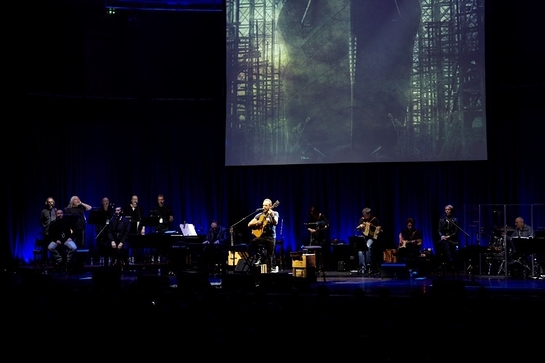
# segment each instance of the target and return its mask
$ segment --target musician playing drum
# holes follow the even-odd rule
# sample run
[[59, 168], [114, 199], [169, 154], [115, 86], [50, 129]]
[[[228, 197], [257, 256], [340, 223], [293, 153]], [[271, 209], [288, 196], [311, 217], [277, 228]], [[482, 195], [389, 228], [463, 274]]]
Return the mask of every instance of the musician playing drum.
[[279, 204], [278, 200], [273, 206], [271, 199], [264, 199], [263, 204], [263, 210], [255, 215], [253, 219], [248, 223], [248, 227], [252, 230], [252, 234], [256, 237], [251, 242], [250, 247], [250, 251], [255, 255], [256, 259], [254, 265], [258, 266], [265, 262], [267, 265], [268, 272], [271, 272], [273, 254], [274, 250], [274, 245], [276, 238], [276, 226], [279, 220], [279, 212], [272, 210]]

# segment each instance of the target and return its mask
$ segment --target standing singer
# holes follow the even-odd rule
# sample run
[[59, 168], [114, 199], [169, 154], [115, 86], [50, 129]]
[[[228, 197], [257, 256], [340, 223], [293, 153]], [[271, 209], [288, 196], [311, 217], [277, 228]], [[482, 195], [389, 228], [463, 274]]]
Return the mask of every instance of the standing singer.
[[139, 204], [139, 200], [137, 195], [132, 195], [130, 202], [123, 210], [123, 214], [126, 218], [130, 219], [130, 233], [134, 235], [137, 234], [145, 234], [145, 227], [142, 223], [142, 219], [144, 215], [142, 207]]
[[458, 243], [458, 220], [453, 214], [453, 206], [449, 204], [445, 206], [445, 213], [439, 221], [438, 232], [440, 239], [436, 243], [436, 252], [441, 258], [441, 262], [447, 263], [448, 267], [454, 270], [454, 265]]
[[[142, 220], [144, 216], [143, 208], [139, 204], [139, 199], [137, 195], [132, 195], [131, 199], [129, 204], [125, 206], [123, 210], [123, 214], [126, 218], [130, 220], [130, 230], [129, 234], [132, 236], [139, 235], [145, 235], [146, 232]], [[136, 248], [131, 248], [129, 251], [129, 257], [132, 262], [140, 262], [144, 261], [145, 252], [144, 249]]]

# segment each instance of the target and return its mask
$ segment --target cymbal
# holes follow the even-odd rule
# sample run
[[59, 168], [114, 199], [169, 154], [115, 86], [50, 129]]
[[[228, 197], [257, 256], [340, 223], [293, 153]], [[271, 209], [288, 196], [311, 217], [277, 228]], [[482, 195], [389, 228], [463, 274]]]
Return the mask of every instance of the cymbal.
[[512, 232], [516, 230], [514, 229], [516, 228], [512, 227], [506, 226], [508, 227], [499, 228], [495, 229], [499, 231], [503, 231]]

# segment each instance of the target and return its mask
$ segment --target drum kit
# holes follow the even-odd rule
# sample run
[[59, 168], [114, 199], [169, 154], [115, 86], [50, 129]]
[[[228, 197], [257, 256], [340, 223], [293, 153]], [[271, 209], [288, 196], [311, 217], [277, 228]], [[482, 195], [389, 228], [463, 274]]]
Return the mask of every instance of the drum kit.
[[[485, 257], [488, 263], [488, 275], [495, 274], [500, 274], [505, 266], [505, 253], [506, 245], [509, 246], [508, 239], [506, 237], [511, 235], [514, 231], [514, 227], [507, 226], [502, 228], [494, 228], [491, 235], [487, 236], [489, 239], [489, 245], [485, 254]], [[508, 247], [508, 254], [509, 252], [509, 247]]]
[[[543, 276], [543, 270], [539, 263], [535, 260], [534, 251], [529, 245], [528, 248], [522, 249], [520, 245], [515, 248], [514, 242], [511, 237], [516, 228], [507, 226], [503, 228], [495, 228], [490, 238], [489, 245], [484, 255], [488, 264], [488, 275], [499, 275], [506, 273], [512, 276], [516, 275], [536, 277]], [[528, 262], [529, 259], [534, 259], [532, 263]]]
[[514, 227], [506, 227], [502, 228], [496, 228], [493, 230], [489, 245], [489, 250], [492, 252], [504, 252], [505, 247], [506, 235], [508, 236], [514, 232]]

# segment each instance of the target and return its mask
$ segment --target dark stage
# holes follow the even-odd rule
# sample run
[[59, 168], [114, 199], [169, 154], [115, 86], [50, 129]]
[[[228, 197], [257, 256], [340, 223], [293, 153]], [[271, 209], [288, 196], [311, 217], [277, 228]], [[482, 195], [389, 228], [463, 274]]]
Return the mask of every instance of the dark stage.
[[28, 287], [43, 287], [48, 285], [63, 286], [70, 288], [95, 290], [100, 289], [115, 289], [119, 292], [127, 291], [132, 289], [151, 288], [155, 290], [175, 291], [182, 285], [188, 285], [197, 292], [207, 289], [213, 289], [220, 293], [229, 293], [236, 292], [253, 293], [260, 291], [276, 295], [286, 293], [291, 294], [295, 292], [312, 295], [326, 291], [333, 296], [353, 296], [357, 293], [363, 293], [369, 297], [379, 297], [386, 293], [391, 297], [406, 298], [416, 295], [431, 298], [439, 293], [447, 292], [465, 298], [474, 298], [484, 293], [493, 298], [511, 298], [540, 299], [545, 298], [545, 282], [544, 275], [512, 275], [510, 269], [506, 275], [501, 271], [473, 275], [462, 269], [456, 272], [431, 271], [428, 275], [410, 274], [403, 264], [383, 264], [381, 271], [371, 275], [359, 273], [355, 271], [333, 271], [317, 272], [308, 277], [294, 277], [290, 268], [274, 273], [258, 273], [230, 271], [223, 275], [207, 276], [192, 270], [177, 272], [171, 271], [167, 263], [158, 264], [148, 263], [125, 266], [124, 270], [113, 267], [87, 265], [70, 273], [63, 269], [57, 270], [50, 266], [44, 268], [37, 266], [20, 266], [16, 272], [6, 273], [5, 280], [9, 286]]
[[[427, 276], [400, 274], [384, 271], [392, 277], [360, 275], [350, 271], [328, 271], [307, 277], [293, 277], [291, 268], [267, 275], [231, 271], [223, 276], [207, 277], [193, 271], [171, 272], [167, 264], [130, 265], [124, 270], [88, 265], [74, 273], [28, 266], [4, 274], [4, 310], [12, 317], [11, 331], [31, 339], [55, 332], [77, 332], [75, 339], [80, 343], [88, 338], [113, 336], [121, 343], [136, 347], [122, 354], [128, 358], [150, 353], [167, 357], [174, 347], [188, 353], [205, 343], [207, 356], [223, 357], [234, 348], [239, 352], [250, 353], [270, 341], [275, 356], [286, 355], [281, 347], [296, 346], [294, 355], [319, 358], [321, 354], [347, 352], [363, 346], [374, 357], [373, 361], [399, 361], [416, 358], [426, 362], [444, 361], [443, 345], [449, 346], [448, 358], [501, 359], [504, 343], [517, 350], [537, 348], [536, 343], [543, 340], [543, 304], [545, 300], [545, 281], [542, 277], [522, 276], [449, 274], [434, 273]], [[97, 346], [92, 354], [99, 354], [105, 346]]]

